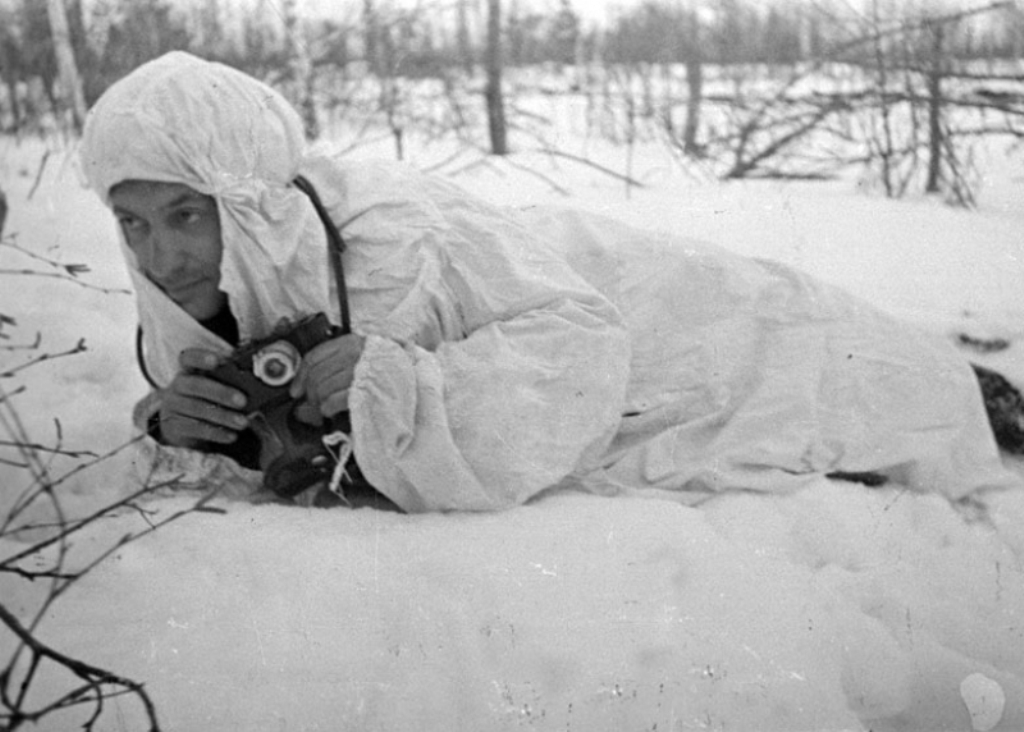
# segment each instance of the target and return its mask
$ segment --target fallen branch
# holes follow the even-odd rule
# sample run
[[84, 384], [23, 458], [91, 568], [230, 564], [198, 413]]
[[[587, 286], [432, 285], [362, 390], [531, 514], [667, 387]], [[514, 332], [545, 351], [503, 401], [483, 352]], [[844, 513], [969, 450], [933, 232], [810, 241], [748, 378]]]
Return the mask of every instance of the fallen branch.
[[505, 155], [501, 159], [511, 167], [522, 171], [539, 179], [549, 186], [554, 191], [568, 198], [571, 194], [569, 190], [560, 185], [550, 177], [526, 165], [512, 161], [511, 156]]
[[[799, 123], [792, 129], [773, 140], [759, 151], [745, 158], [743, 154], [746, 146], [742, 144], [736, 151], [736, 161], [733, 166], [723, 177], [727, 179], [737, 179], [746, 177], [765, 161], [770, 159], [781, 151], [813, 130], [830, 114], [835, 111], [833, 107], [823, 107], [801, 120], [791, 120]], [[747, 129], [751, 133], [743, 139], [749, 141], [756, 129]]]
[[541, 148], [537, 150], [551, 156], [567, 159], [593, 168], [603, 173], [631, 186], [639, 188], [646, 188], [645, 184], [625, 174], [613, 170], [586, 158], [559, 150], [550, 148]]

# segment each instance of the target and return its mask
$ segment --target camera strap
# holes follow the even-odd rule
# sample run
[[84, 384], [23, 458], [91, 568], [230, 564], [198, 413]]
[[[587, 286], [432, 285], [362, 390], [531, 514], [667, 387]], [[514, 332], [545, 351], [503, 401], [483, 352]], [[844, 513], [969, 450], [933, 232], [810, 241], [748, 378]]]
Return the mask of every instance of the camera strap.
[[[351, 326], [342, 256], [345, 249], [345, 244], [338, 228], [330, 217], [312, 184], [304, 176], [297, 176], [293, 182], [311, 201], [326, 231], [328, 239], [328, 257], [335, 276], [339, 303], [342, 335], [351, 333]], [[350, 507], [352, 506], [347, 497], [345, 487], [353, 485], [353, 480], [348, 471], [352, 455], [352, 440], [347, 430], [337, 429], [322, 436], [322, 443], [335, 462], [327, 487], [328, 491]]]
[[341, 328], [343, 335], [351, 333], [351, 326], [348, 303], [347, 288], [343, 270], [342, 254], [346, 247], [343, 239], [338, 228], [330, 217], [312, 184], [304, 176], [297, 176], [293, 181], [296, 187], [309, 197], [319, 217], [325, 228], [328, 238], [328, 257], [335, 276], [340, 310]]

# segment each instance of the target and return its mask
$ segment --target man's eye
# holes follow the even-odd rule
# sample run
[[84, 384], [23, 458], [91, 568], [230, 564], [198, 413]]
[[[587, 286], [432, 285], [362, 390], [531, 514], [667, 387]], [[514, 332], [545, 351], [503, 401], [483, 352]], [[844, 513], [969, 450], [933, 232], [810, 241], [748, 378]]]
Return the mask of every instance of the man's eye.
[[178, 212], [177, 216], [180, 223], [187, 225], [195, 224], [202, 220], [204, 213], [202, 210], [186, 209]]
[[140, 230], [142, 228], [143, 224], [142, 220], [132, 216], [123, 216], [118, 219], [120, 225], [125, 231], [132, 232]]

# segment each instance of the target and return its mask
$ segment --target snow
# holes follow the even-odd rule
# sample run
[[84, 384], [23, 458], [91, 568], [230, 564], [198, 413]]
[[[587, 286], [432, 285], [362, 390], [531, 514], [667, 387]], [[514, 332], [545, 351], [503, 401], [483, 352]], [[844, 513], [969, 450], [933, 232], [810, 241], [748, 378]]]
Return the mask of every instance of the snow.
[[[985, 510], [892, 486], [878, 489], [823, 480], [792, 496], [727, 495], [694, 509], [661, 497], [608, 498], [562, 493], [501, 514], [406, 516], [375, 511], [253, 505], [222, 498], [115, 552], [52, 606], [38, 630], [39, 638], [65, 653], [145, 683], [165, 730], [837, 730], [1022, 730], [1024, 722], [1024, 489], [985, 498]], [[600, 211], [643, 226], [684, 231], [751, 255], [781, 259], [842, 285], [890, 311], [940, 332], [1006, 337], [1014, 346], [984, 361], [1023, 384], [1024, 286], [1022, 185], [1007, 155], [993, 154], [979, 212], [962, 212], [928, 199], [888, 202], [848, 182], [716, 184], [681, 171], [653, 147], [635, 165], [648, 187], [632, 190], [591, 168], [534, 154], [515, 158], [574, 192], [568, 200], [522, 168], [498, 163], [470, 168], [455, 179], [477, 194], [517, 206], [556, 201]], [[0, 139], [0, 183], [12, 205], [7, 227], [25, 248], [65, 263], [88, 263], [87, 287], [40, 277], [3, 277], [0, 312], [19, 318], [10, 339], [22, 343], [43, 332], [43, 351], [63, 351], [85, 336], [88, 352], [44, 363], [0, 382], [6, 391], [25, 385], [15, 401], [35, 440], [50, 443], [59, 417], [64, 446], [105, 451], [128, 439], [130, 409], [145, 387], [133, 364], [134, 309], [130, 295], [112, 291], [129, 287], [109, 215], [81, 184], [70, 148], [56, 141], [32, 196], [44, 144]], [[88, 528], [76, 540], [71, 560], [81, 566], [129, 532], [195, 504], [197, 493], [167, 493]], [[128, 452], [62, 485], [69, 510], [80, 512], [125, 492], [145, 467], [139, 454]], [[2, 604], [25, 617], [45, 595], [46, 585], [1, 575]], [[130, 696], [110, 700], [96, 730], [144, 729], [142, 709]], [[44, 702], [68, 687], [69, 678], [46, 665], [33, 685], [34, 698]], [[0, 511], [25, 482], [0, 464]], [[82, 709], [45, 718], [40, 730], [67, 730], [84, 719]], [[19, 253], [1, 249], [5, 268], [32, 264]], [[14, 639], [0, 630], [0, 658], [6, 663]], [[4, 370], [30, 356], [15, 350], [2, 355]], [[23, 546], [3, 540], [0, 557]], [[602, 160], [622, 168], [621, 151]], [[416, 163], [445, 157], [425, 150]]]

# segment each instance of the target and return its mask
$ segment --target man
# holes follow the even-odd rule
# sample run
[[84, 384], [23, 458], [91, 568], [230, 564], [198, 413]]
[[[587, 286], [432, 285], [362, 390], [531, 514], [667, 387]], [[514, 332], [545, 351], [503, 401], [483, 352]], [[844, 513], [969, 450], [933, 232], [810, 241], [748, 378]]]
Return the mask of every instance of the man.
[[[161, 439], [180, 448], [208, 450], [235, 443], [252, 421], [240, 393], [210, 377], [209, 370], [242, 343], [266, 337], [281, 320], [351, 312], [352, 332], [332, 337], [306, 355], [290, 392], [306, 422], [345, 417], [360, 469], [378, 490], [406, 511], [499, 509], [526, 501], [552, 487], [607, 493], [660, 491], [690, 505], [724, 490], [790, 491], [825, 475], [866, 473], [957, 498], [980, 488], [1016, 484], [1002, 467], [971, 368], [949, 344], [896, 321], [844, 293], [778, 263], [743, 258], [712, 246], [562, 209], [507, 210], [476, 199], [450, 183], [396, 165], [352, 162], [307, 152], [298, 115], [274, 90], [232, 69], [174, 52], [140, 68], [108, 90], [91, 112], [82, 144], [83, 165], [91, 184], [116, 212], [138, 297], [146, 360], [159, 389], [156, 409]], [[344, 286], [331, 267], [331, 231], [344, 236]]]

